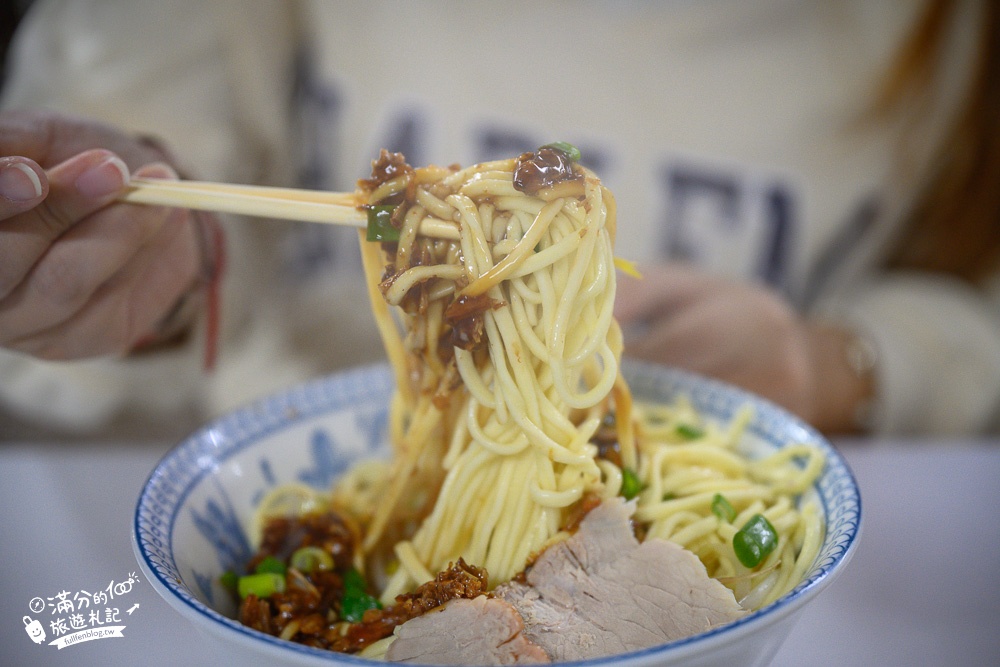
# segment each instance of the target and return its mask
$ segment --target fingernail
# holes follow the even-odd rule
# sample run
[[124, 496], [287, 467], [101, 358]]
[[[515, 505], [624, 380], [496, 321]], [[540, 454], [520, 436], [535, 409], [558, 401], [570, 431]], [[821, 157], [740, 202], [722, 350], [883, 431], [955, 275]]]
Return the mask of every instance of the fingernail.
[[4, 167], [0, 172], [0, 196], [12, 201], [29, 201], [42, 195], [42, 185], [37, 173], [26, 164], [15, 162]]
[[164, 179], [177, 180], [179, 177], [176, 171], [168, 164], [158, 162], [144, 166], [138, 170], [135, 175], [136, 177]]
[[83, 172], [75, 181], [75, 186], [78, 191], [85, 196], [93, 198], [105, 197], [118, 191], [129, 182], [129, 170], [120, 158], [113, 156]]

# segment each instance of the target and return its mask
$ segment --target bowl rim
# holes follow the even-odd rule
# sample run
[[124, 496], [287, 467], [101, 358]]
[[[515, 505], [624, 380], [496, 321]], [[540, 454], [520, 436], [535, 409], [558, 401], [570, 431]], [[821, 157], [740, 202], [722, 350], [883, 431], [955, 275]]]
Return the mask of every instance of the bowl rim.
[[[202, 603], [184, 583], [168, 576], [154, 561], [154, 551], [176, 566], [173, 550], [174, 527], [181, 507], [191, 490], [215, 468], [201, 466], [167, 505], [172, 508], [167, 521], [166, 546], [156, 545], [147, 525], [159, 482], [173, 472], [178, 460], [191, 451], [222, 446], [222, 461], [252, 444], [258, 438], [272, 434], [361, 399], [357, 388], [364, 387], [374, 396], [385, 397], [384, 391], [394, 385], [389, 365], [378, 363], [344, 370], [273, 393], [205, 424], [167, 451], [147, 477], [140, 492], [133, 515], [131, 536], [134, 555], [154, 589], [167, 603], [198, 628], [200, 622], [209, 621], [205, 628], [217, 636], [250, 643], [255, 650], [280, 658], [295, 653], [297, 658], [316, 665], [343, 664], [373, 665], [372, 660], [302, 645], [254, 630]], [[826, 499], [818, 487], [819, 482], [833, 473], [840, 481], [842, 501], [854, 506], [854, 520], [843, 529], [841, 548], [795, 588], [777, 600], [730, 623], [692, 636], [614, 656], [559, 663], [581, 667], [638, 662], [657, 656], [680, 658], [711, 646], [723, 646], [740, 640], [764, 622], [779, 620], [793, 612], [840, 576], [856, 551], [863, 523], [862, 501], [857, 480], [845, 459], [823, 435], [784, 409], [766, 399], [718, 380], [675, 368], [627, 359], [621, 365], [635, 396], [667, 385], [671, 392], [689, 395], [695, 405], [718, 396], [729, 409], [751, 404], [755, 412], [746, 429], [764, 440], [772, 440], [769, 429], [796, 430], [796, 441], [803, 439], [823, 449], [827, 467], [814, 487], [825, 517], [830, 517]]]

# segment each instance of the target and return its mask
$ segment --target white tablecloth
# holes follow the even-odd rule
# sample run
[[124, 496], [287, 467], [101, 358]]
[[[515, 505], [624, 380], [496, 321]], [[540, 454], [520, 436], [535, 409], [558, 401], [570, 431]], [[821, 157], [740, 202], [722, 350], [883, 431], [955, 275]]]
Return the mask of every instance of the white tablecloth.
[[[1000, 442], [871, 442], [839, 442], [862, 487], [863, 525], [860, 547], [845, 573], [808, 608], [773, 662], [777, 666], [845, 665], [978, 666], [1000, 663]], [[112, 665], [236, 665], [218, 646], [202, 638], [154, 592], [134, 561], [130, 538], [132, 512], [141, 486], [167, 445], [39, 443], [0, 443], [0, 665]], [[50, 625], [61, 618], [71, 632], [72, 614], [58, 612], [60, 600], [91, 596], [91, 605], [73, 604], [78, 626], [110, 628], [124, 626], [120, 637], [107, 637], [59, 648], [47, 644], [59, 632]], [[46, 643], [34, 644], [25, 630], [25, 617], [39, 621], [47, 636]]]

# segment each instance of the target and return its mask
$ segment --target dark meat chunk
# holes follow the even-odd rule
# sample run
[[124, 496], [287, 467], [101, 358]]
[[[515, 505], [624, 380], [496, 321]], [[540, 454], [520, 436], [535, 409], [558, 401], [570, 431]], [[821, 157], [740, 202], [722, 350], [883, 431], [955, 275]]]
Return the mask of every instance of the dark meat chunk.
[[474, 296], [460, 295], [449, 304], [444, 313], [445, 320], [452, 326], [451, 343], [456, 347], [466, 350], [475, 349], [483, 339], [485, 323], [482, 314], [487, 310], [499, 308], [503, 305], [485, 294]]
[[381, 610], [373, 609], [366, 612], [361, 622], [350, 625], [344, 634], [335, 638], [331, 637], [333, 651], [356, 652], [376, 641], [392, 634], [395, 627], [438, 607], [453, 599], [464, 598], [472, 599], [486, 592], [488, 585], [486, 570], [467, 564], [460, 558], [458, 563], [438, 574], [436, 578], [419, 586], [413, 593], [397, 596], [394, 604]]
[[447, 307], [444, 314], [445, 318], [451, 323], [481, 314], [488, 310], [500, 308], [503, 305], [485, 294], [481, 294], [474, 296], [460, 295], [452, 301]]
[[273, 593], [268, 599], [261, 599], [251, 593], [240, 604], [239, 619], [244, 625], [272, 635], [280, 635], [292, 621], [300, 621], [295, 640], [308, 645], [322, 647], [326, 646], [322, 636], [327, 630], [326, 616], [331, 610], [336, 611], [343, 592], [343, 581], [339, 574], [331, 571], [321, 571], [304, 575], [300, 573], [289, 573], [286, 591]]
[[543, 649], [524, 637], [522, 619], [510, 604], [499, 599], [480, 596], [473, 599], [456, 599], [436, 610], [431, 611], [402, 625], [396, 632], [397, 637], [390, 646], [386, 655], [387, 661], [445, 665], [478, 665], [543, 664], [551, 662]]
[[583, 181], [583, 176], [574, 172], [572, 161], [563, 151], [548, 147], [544, 147], [533, 153], [524, 153], [517, 158], [513, 178], [514, 188], [529, 195], [534, 195], [543, 189], [561, 182], [570, 181]]
[[259, 598], [253, 594], [249, 594], [241, 603], [239, 613], [240, 622], [247, 626], [268, 634], [274, 634], [271, 609], [269, 602]]
[[495, 595], [512, 603], [525, 622], [524, 636], [543, 648], [553, 660], [578, 660], [607, 656], [644, 648], [700, 633], [745, 615], [730, 590], [708, 575], [703, 565], [694, 554], [668, 541], [652, 540], [640, 544], [634, 537], [629, 520], [632, 508], [619, 498], [603, 502], [583, 519], [576, 534], [544, 551], [526, 575], [526, 583], [510, 582], [497, 588]]
[[253, 571], [259, 562], [268, 556], [272, 556], [284, 562], [298, 548], [311, 545], [321, 547], [334, 558], [336, 570], [345, 570], [352, 565], [355, 545], [355, 537], [351, 528], [339, 514], [332, 512], [317, 512], [294, 517], [274, 517], [268, 520], [264, 528], [260, 548], [247, 566], [247, 571]]
[[302, 546], [318, 546], [330, 555], [334, 562], [334, 569], [303, 573], [289, 568], [284, 592], [276, 592], [265, 600], [251, 594], [240, 603], [238, 617], [243, 624], [269, 634], [278, 635], [293, 621], [300, 621], [296, 640], [309, 645], [326, 647], [322, 637], [326, 630], [325, 620], [328, 614], [338, 614], [344, 587], [342, 573], [351, 567], [355, 545], [355, 534], [340, 515], [334, 512], [318, 512], [295, 517], [274, 517], [268, 520], [263, 531], [261, 547], [247, 565], [247, 571], [252, 572], [262, 560], [270, 556], [286, 563], [293, 552]]
[[[569, 512], [565, 523], [564, 530], [569, 533], [574, 533], [578, 530], [581, 523], [586, 516], [601, 503], [600, 497], [595, 493], [587, 492], [581, 499], [581, 501], [571, 508]], [[523, 580], [526, 581], [526, 576], [527, 572], [524, 572]]]

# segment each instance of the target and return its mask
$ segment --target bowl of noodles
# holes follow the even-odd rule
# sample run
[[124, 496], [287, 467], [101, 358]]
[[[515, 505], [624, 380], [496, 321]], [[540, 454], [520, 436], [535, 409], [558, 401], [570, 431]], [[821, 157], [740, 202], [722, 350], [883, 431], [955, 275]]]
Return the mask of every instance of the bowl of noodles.
[[[335, 375], [276, 395], [210, 424], [181, 443], [154, 470], [137, 504], [133, 536], [137, 560], [156, 591], [179, 613], [208, 636], [227, 645], [227, 652], [246, 655], [248, 660], [297, 665], [366, 664], [366, 659], [302, 645], [248, 628], [238, 620], [238, 604], [221, 583], [223, 574], [251, 560], [254, 548], [252, 534], [261, 502], [281, 503], [275, 489], [288, 489], [287, 502], [301, 510], [302, 499], [295, 492], [313, 488], [321, 495], [358, 463], [388, 459], [391, 455], [387, 442], [389, 411], [385, 398], [393, 389], [393, 378], [387, 366], [374, 366]], [[682, 447], [694, 428], [706, 430], [701, 440], [756, 461], [804, 444], [823, 456], [823, 470], [799, 497], [799, 504], [814, 503], [821, 519], [822, 538], [808, 566], [789, 591], [738, 620], [698, 635], [614, 657], [613, 665], [768, 664], [803, 608], [840, 575], [856, 548], [861, 516], [859, 491], [852, 474], [838, 453], [817, 433], [777, 407], [731, 387], [682, 372], [654, 366], [625, 365], [638, 400], [659, 403], [673, 429], [682, 433], [675, 446]], [[595, 666], [605, 661], [599, 659], [584, 662]]]
[[153, 471], [138, 500], [132, 536], [137, 560], [159, 595], [200, 629], [250, 660], [284, 664], [361, 664], [382, 661], [428, 664], [611, 664], [636, 665], [767, 664], [803, 607], [839, 576], [855, 551], [862, 513], [855, 477], [833, 447], [809, 426], [767, 401], [713, 380], [658, 366], [622, 361], [622, 335], [612, 315], [617, 270], [628, 270], [614, 256], [615, 199], [568, 144], [552, 144], [513, 159], [462, 167], [412, 169], [400, 155], [383, 152], [355, 195], [370, 224], [359, 237], [372, 307], [390, 363], [344, 372], [287, 390], [210, 423], [174, 448]]

